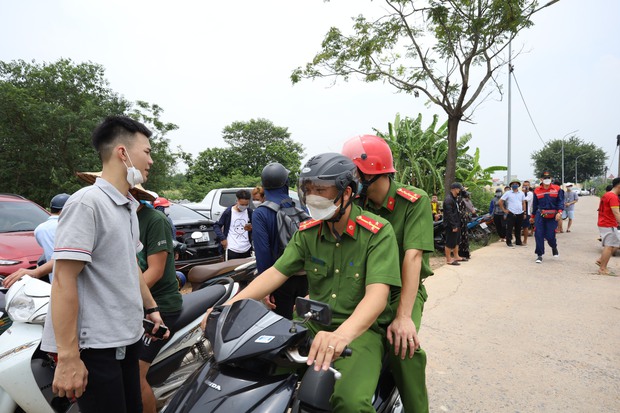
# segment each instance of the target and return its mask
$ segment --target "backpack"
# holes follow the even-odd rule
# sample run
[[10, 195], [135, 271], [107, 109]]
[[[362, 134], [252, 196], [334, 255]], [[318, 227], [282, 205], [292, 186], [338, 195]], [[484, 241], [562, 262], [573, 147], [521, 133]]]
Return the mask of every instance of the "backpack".
[[[276, 213], [278, 237], [279, 243], [277, 254], [274, 258], [279, 258], [283, 252], [293, 235], [299, 228], [300, 223], [310, 218], [309, 214], [302, 209], [296, 206], [294, 201], [290, 198], [282, 200], [280, 204], [270, 201], [264, 201], [259, 207], [265, 207], [270, 209]], [[286, 207], [282, 205], [286, 203], [293, 205]]]

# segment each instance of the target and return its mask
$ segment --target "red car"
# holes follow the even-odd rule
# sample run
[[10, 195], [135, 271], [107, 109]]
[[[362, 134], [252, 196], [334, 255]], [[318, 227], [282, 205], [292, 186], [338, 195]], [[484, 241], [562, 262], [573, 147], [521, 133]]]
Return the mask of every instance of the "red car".
[[18, 195], [8, 194], [0, 194], [0, 276], [6, 276], [21, 268], [35, 268], [43, 252], [34, 236], [34, 229], [51, 215], [37, 204]]

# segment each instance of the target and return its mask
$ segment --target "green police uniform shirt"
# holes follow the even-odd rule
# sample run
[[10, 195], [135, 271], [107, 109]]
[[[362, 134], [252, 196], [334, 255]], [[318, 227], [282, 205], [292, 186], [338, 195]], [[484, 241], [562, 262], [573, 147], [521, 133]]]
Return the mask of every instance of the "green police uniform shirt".
[[399, 249], [400, 262], [403, 262], [406, 250], [415, 249], [424, 251], [420, 277], [421, 280], [433, 274], [429, 261], [430, 253], [434, 251], [433, 223], [430, 200], [426, 192], [420, 189], [393, 181], [391, 181], [389, 191], [383, 204], [379, 207], [369, 202], [366, 209], [377, 214], [391, 223], [396, 237]]
[[[302, 224], [287, 246], [283, 254], [273, 266], [288, 277], [303, 269], [307, 272], [310, 298], [329, 304], [332, 310], [332, 325], [337, 326], [343, 323], [353, 312], [365, 294], [365, 287], [370, 284], [379, 283], [397, 287], [401, 286], [396, 239], [391, 225], [387, 221], [352, 204], [349, 220], [340, 241], [336, 240], [324, 221], [308, 221]], [[378, 319], [379, 324], [383, 324], [394, 317], [386, 301], [386, 308]]]
[[137, 213], [138, 217], [140, 232], [140, 241], [144, 247], [138, 255], [138, 263], [143, 273], [148, 267], [147, 257], [161, 251], [168, 251], [164, 271], [164, 275], [149, 289], [161, 312], [173, 312], [180, 311], [182, 306], [182, 297], [179, 291], [179, 286], [176, 275], [170, 223], [164, 214], [157, 210], [143, 206]]

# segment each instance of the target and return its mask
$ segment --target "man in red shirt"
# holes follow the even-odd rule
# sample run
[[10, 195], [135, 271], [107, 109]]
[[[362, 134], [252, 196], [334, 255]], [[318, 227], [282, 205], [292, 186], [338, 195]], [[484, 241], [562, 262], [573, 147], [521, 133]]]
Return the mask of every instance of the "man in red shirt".
[[612, 189], [601, 197], [598, 212], [598, 225], [601, 237], [603, 248], [601, 255], [597, 263], [600, 267], [598, 273], [602, 275], [616, 275], [608, 269], [607, 265], [611, 256], [620, 246], [620, 235], [617, 228], [620, 224], [620, 203], [618, 197], [620, 194], [620, 177], [616, 177], [612, 182]]

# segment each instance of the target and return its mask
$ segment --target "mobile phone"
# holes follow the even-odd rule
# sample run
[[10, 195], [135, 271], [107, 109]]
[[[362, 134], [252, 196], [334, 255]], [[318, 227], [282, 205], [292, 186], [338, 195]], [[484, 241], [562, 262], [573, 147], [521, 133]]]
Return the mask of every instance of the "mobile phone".
[[152, 332], [155, 326], [155, 325], [152, 321], [147, 319], [143, 319], [143, 326], [146, 333], [151, 335], [156, 338], [161, 339], [165, 335], [168, 330], [167, 326], [161, 325], [160, 325], [156, 333], [154, 335]]

